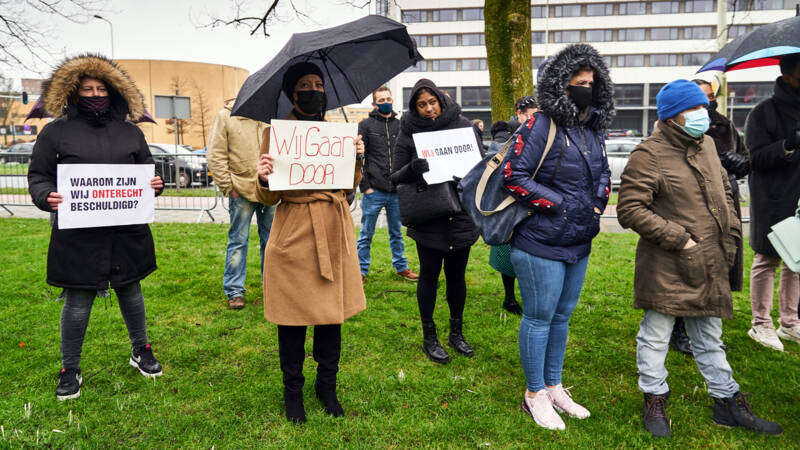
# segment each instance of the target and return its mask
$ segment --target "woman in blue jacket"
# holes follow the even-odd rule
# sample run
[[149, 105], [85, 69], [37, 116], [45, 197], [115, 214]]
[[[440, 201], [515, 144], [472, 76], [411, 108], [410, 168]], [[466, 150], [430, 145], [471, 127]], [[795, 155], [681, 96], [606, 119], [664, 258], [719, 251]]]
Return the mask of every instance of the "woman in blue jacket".
[[[523, 315], [519, 335], [520, 354], [527, 385], [522, 407], [540, 426], [550, 429], [564, 429], [565, 425], [555, 409], [581, 419], [589, 416], [589, 411], [573, 401], [560, 384], [570, 316], [577, 303], [584, 279], [592, 240], [599, 232], [599, 220], [609, 197], [610, 173], [602, 135], [614, 116], [613, 88], [606, 65], [594, 47], [584, 44], [575, 44], [565, 48], [549, 60], [540, 70], [537, 100], [540, 109], [512, 138], [515, 142], [503, 167], [506, 187], [517, 200], [531, 209], [531, 215], [517, 226], [511, 240], [511, 258], [519, 283], [523, 304]], [[544, 152], [551, 120], [556, 127], [556, 138], [536, 175], [532, 180]]]

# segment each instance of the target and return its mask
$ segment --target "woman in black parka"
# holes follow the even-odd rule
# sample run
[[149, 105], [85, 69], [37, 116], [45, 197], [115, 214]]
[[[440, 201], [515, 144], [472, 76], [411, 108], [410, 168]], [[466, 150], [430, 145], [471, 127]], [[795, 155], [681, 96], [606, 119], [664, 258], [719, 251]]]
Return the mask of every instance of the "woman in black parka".
[[[474, 352], [462, 335], [463, 313], [466, 295], [465, 273], [471, 245], [478, 239], [479, 233], [467, 214], [462, 212], [421, 223], [407, 225], [407, 235], [416, 241], [420, 267], [420, 273], [417, 288], [417, 296], [423, 328], [423, 350], [432, 361], [445, 364], [451, 359], [439, 342], [433, 317], [439, 276], [443, 264], [447, 286], [446, 294], [450, 312], [450, 327], [449, 344], [459, 353], [469, 358]], [[416, 133], [471, 127], [471, 122], [461, 115], [460, 106], [436, 87], [429, 79], [421, 79], [415, 85], [411, 93], [408, 110], [401, 119], [399, 135], [392, 165], [395, 169], [390, 180], [395, 184], [417, 183], [423, 180], [422, 174], [429, 170], [427, 161], [418, 158], [412, 135]]]
[[[68, 59], [58, 66], [44, 86], [43, 101], [46, 113], [56, 119], [43, 128], [34, 147], [28, 174], [29, 190], [34, 203], [42, 210], [56, 213], [64, 197], [57, 192], [57, 165], [62, 164], [154, 164], [142, 131], [125, 117], [136, 120], [144, 114], [144, 99], [129, 76], [113, 62], [101, 56], [84, 55]], [[79, 366], [82, 346], [96, 290], [115, 289], [133, 348], [129, 363], [147, 377], [161, 375], [161, 366], [154, 357], [147, 338], [144, 302], [139, 282], [156, 269], [153, 239], [147, 224], [59, 230], [56, 219], [51, 233], [47, 267], [47, 283], [65, 289], [65, 301], [61, 315], [61, 345], [62, 363], [56, 395], [60, 400], [79, 397], [82, 380]], [[151, 179], [151, 185], [159, 194], [164, 184], [158, 175]]]

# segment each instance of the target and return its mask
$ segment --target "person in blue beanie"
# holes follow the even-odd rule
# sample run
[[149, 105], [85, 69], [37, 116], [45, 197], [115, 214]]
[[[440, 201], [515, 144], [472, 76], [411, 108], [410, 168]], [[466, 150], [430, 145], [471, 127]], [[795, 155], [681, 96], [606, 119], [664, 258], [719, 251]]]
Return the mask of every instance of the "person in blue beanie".
[[617, 212], [620, 224], [640, 234], [636, 256], [634, 282], [634, 308], [644, 310], [637, 338], [638, 385], [644, 396], [643, 417], [645, 428], [655, 437], [666, 437], [672, 435], [665, 407], [670, 393], [664, 364], [675, 319], [683, 316], [697, 365], [706, 382], [713, 404], [713, 421], [719, 425], [744, 428], [767, 434], [782, 434], [781, 425], [761, 419], [754, 414], [734, 379], [721, 340], [722, 318], [733, 318], [731, 289], [728, 274], [736, 256], [736, 240], [741, 238], [741, 224], [737, 216], [727, 172], [721, 165], [713, 140], [703, 134], [709, 129], [708, 98], [700, 87], [689, 80], [676, 80], [663, 87], [657, 96], [658, 117], [653, 134], [634, 149], [622, 175]]

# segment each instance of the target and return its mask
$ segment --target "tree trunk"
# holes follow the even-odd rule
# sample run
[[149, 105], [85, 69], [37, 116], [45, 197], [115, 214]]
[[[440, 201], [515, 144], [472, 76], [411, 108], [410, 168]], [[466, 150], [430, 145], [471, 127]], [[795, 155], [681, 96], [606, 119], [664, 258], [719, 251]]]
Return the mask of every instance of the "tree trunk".
[[517, 0], [486, 0], [484, 5], [485, 41], [490, 82], [492, 121], [507, 120], [515, 114], [514, 103], [520, 97], [533, 94], [531, 30], [531, 14], [530, 3]]

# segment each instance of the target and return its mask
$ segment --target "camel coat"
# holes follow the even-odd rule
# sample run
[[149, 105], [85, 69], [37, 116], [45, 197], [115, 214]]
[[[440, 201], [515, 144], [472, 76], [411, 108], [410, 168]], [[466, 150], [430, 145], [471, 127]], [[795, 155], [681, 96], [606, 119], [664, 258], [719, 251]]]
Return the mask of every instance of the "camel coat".
[[[264, 308], [266, 320], [276, 324], [293, 326], [339, 324], [365, 309], [366, 305], [355, 243], [354, 225], [344, 190], [317, 190], [271, 191], [255, 178], [255, 193], [259, 202], [269, 205], [278, 204], [265, 252], [263, 276]], [[269, 146], [269, 126], [262, 135], [262, 153], [266, 153]], [[361, 161], [357, 160], [353, 185], [357, 187], [361, 177]], [[295, 119], [290, 115], [287, 120]]]

